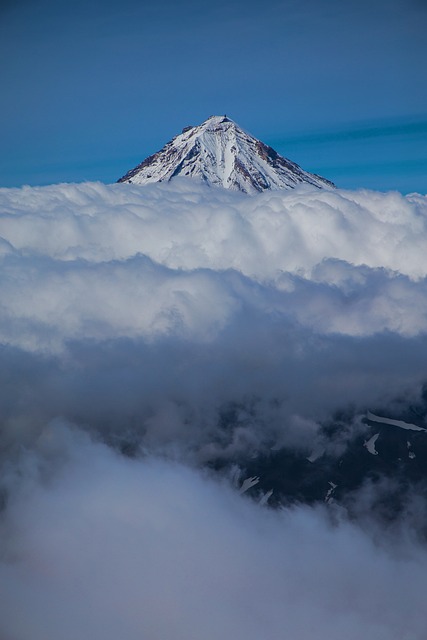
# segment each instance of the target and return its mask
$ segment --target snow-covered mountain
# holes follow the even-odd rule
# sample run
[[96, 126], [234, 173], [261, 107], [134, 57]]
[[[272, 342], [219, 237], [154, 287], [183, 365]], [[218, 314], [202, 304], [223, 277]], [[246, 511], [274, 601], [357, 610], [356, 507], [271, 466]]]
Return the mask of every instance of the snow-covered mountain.
[[335, 187], [333, 183], [319, 176], [305, 171], [295, 163], [282, 157], [273, 149], [243, 130], [234, 122], [225, 116], [212, 116], [198, 126], [185, 128], [159, 151], [130, 171], [118, 181], [143, 185], [155, 182], [168, 181], [177, 176], [200, 179], [211, 185], [221, 186], [225, 188], [251, 194], [268, 190], [290, 189], [302, 183], [312, 185], [318, 188]]

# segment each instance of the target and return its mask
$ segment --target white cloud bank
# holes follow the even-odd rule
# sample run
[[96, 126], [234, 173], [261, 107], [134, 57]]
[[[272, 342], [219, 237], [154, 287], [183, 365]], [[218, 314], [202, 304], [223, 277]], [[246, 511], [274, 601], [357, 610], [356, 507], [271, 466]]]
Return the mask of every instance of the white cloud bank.
[[[356, 414], [383, 409], [396, 398], [417, 399], [426, 376], [427, 320], [427, 197], [392, 193], [295, 190], [250, 198], [184, 181], [145, 187], [91, 184], [0, 190], [0, 486], [5, 504], [0, 516], [0, 640], [108, 640], [112, 638], [284, 638], [425, 640], [422, 596], [426, 587], [426, 552], [403, 526], [399, 536], [383, 542], [344, 520], [332, 528], [323, 512], [304, 508], [273, 513], [236, 495], [231, 489], [193, 469], [208, 460], [251, 454], [263, 446], [282, 445], [313, 451], [320, 423], [350, 405], [356, 418], [342, 438], [349, 438], [360, 427]], [[119, 448], [145, 453], [130, 461], [97, 439]], [[232, 407], [233, 420], [223, 420]]]
[[305, 190], [265, 194], [254, 199], [183, 182], [144, 188], [134, 186], [90, 184], [0, 190], [2, 269], [0, 296], [2, 303], [1, 341], [33, 349], [58, 349], [68, 339], [134, 337], [150, 338], [171, 333], [197, 340], [211, 340], [245, 308], [250, 315], [259, 313], [290, 318], [321, 333], [365, 335], [387, 330], [409, 336], [424, 333], [427, 326], [427, 267], [426, 198], [418, 195], [404, 197], [397, 193], [318, 191]]

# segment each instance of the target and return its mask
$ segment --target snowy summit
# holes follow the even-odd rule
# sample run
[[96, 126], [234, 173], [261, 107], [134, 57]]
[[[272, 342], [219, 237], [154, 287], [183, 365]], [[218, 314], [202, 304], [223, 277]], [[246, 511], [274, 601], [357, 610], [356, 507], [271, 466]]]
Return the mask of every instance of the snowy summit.
[[155, 182], [168, 181], [177, 176], [200, 179], [210, 185], [214, 185], [250, 194], [254, 194], [266, 190], [292, 189], [299, 184], [304, 183], [320, 188], [334, 187], [333, 183], [319, 176], [306, 172], [295, 163], [279, 155], [275, 150], [241, 129], [237, 124], [225, 116], [212, 116], [198, 126], [186, 127], [158, 152], [148, 158], [117, 181], [143, 185]]

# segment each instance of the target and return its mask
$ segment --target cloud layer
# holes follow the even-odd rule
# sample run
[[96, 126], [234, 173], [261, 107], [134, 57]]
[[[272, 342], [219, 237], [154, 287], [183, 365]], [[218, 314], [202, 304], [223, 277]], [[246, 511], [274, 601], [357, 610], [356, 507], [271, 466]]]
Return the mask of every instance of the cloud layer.
[[143, 187], [97, 184], [59, 185], [43, 188], [0, 189], [0, 415], [0, 489], [4, 506], [0, 520], [0, 634], [5, 640], [138, 638], [283, 637], [284, 630], [296, 640], [312, 635], [322, 638], [423, 639], [421, 615], [427, 554], [405, 526], [381, 538], [377, 526], [349, 524], [343, 514], [305, 508], [273, 512], [238, 496], [228, 480], [207, 474], [206, 467], [221, 459], [228, 470], [235, 460], [272, 447], [289, 447], [309, 454], [321, 439], [321, 428], [339, 411], [348, 411], [348, 423], [340, 438], [340, 448], [360, 431], [360, 421], [367, 409], [392, 413], [403, 397], [408, 405], [419, 400], [426, 377], [427, 317], [427, 198], [416, 194], [299, 190], [248, 197], [184, 181]]
[[[0, 327], [5, 379], [16, 369], [16, 380], [3, 400], [5, 420], [46, 421], [59, 415], [122, 437], [128, 431], [144, 435], [146, 445], [186, 443], [193, 447], [217, 447], [221, 412], [230, 404], [252, 405], [252, 417], [241, 421], [239, 443], [251, 448], [270, 438], [288, 440], [293, 415], [317, 421], [350, 404], [360, 410], [385, 404], [401, 393], [417, 394], [425, 378], [427, 236], [424, 232], [427, 218], [427, 198], [416, 195], [404, 197], [397, 193], [323, 191], [304, 189], [250, 198], [184, 181], [146, 187], [88, 184], [0, 190], [3, 214], [0, 225], [3, 242]], [[222, 448], [234, 452], [233, 436], [227, 436]]]

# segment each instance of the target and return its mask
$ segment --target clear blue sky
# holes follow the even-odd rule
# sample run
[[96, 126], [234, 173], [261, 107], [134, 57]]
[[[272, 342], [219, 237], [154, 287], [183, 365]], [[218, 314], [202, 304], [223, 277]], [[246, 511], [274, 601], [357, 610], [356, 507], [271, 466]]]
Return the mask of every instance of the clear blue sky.
[[91, 180], [114, 181], [189, 124], [198, 124], [210, 115], [226, 113], [240, 125], [304, 167], [335, 181], [338, 186], [427, 191], [427, 4], [425, 0], [215, 0], [193, 0], [148, 2], [133, 0], [0, 0], [0, 69], [2, 90], [0, 104], [0, 186]]

